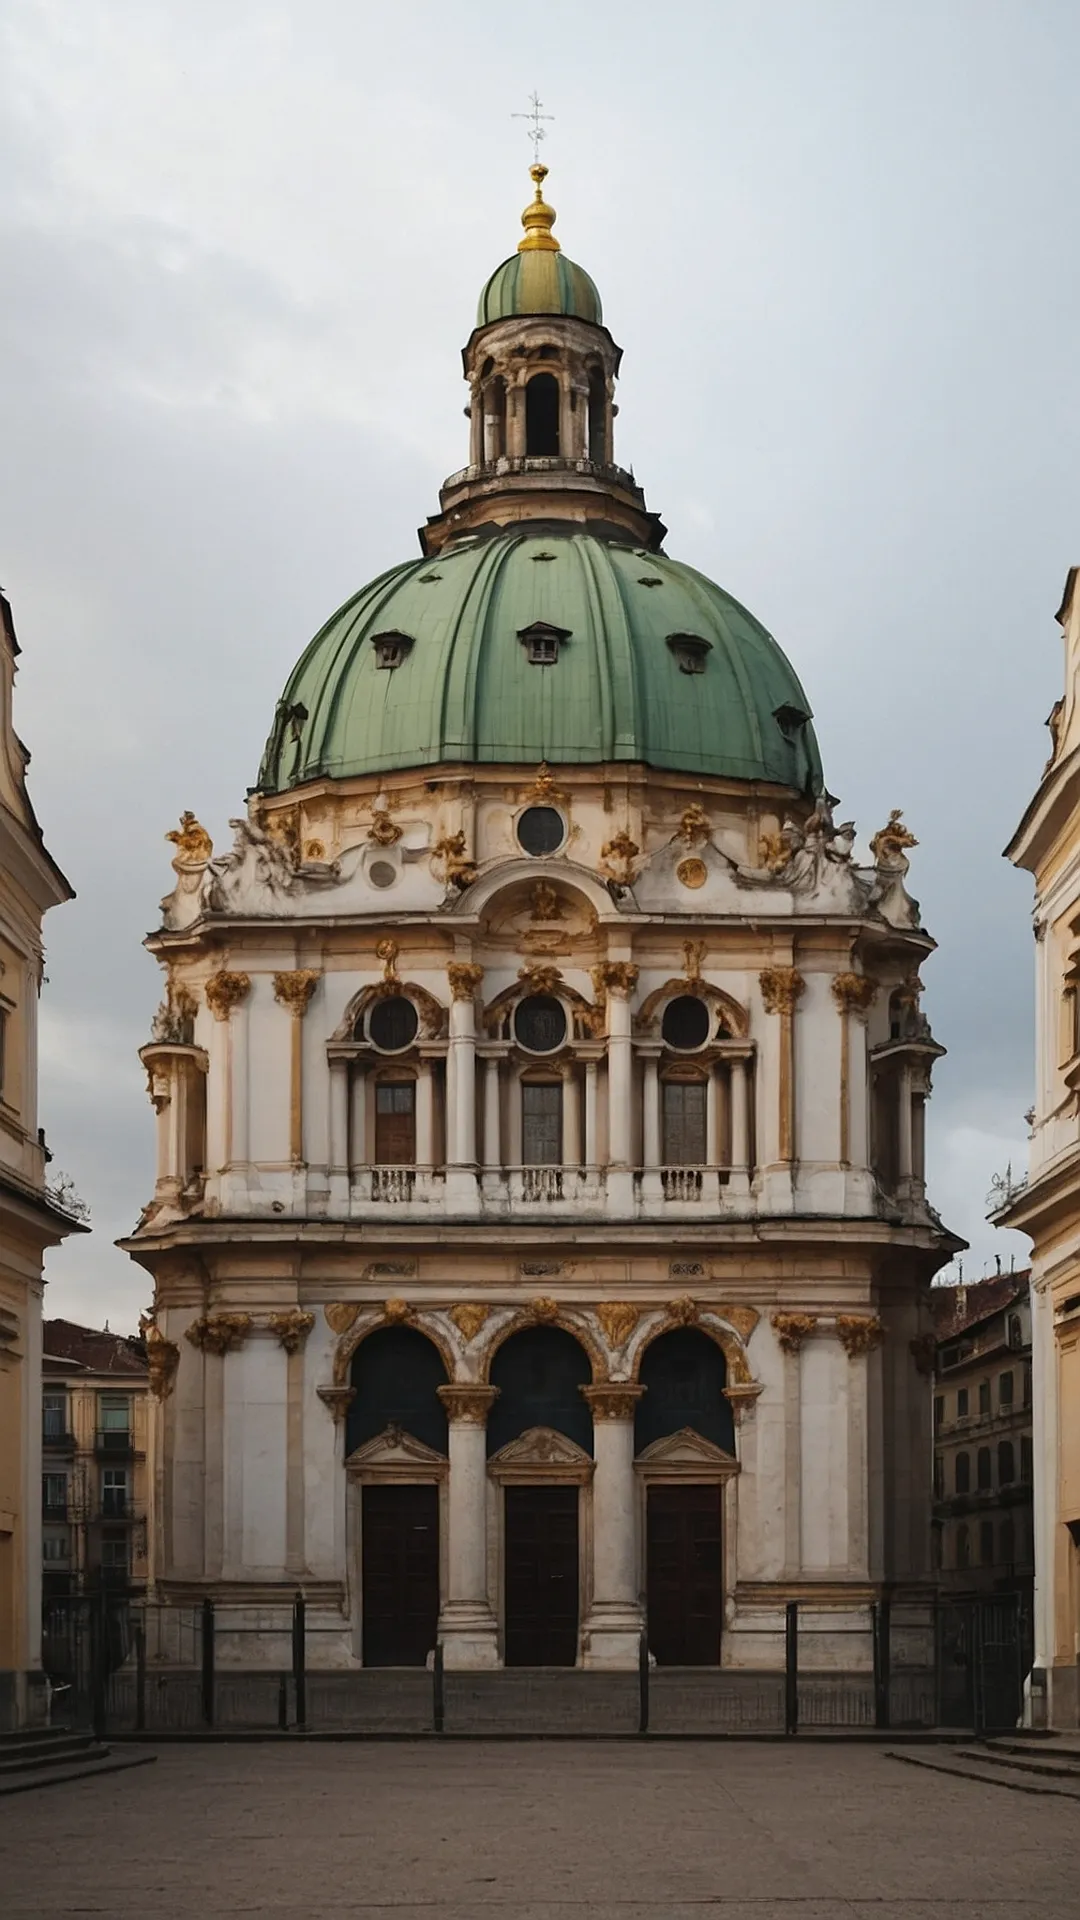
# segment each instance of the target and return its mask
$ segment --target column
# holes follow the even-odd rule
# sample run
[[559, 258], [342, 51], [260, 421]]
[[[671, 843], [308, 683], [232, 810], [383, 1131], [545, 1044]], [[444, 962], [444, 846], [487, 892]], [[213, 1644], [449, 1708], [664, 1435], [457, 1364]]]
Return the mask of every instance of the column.
[[500, 1085], [498, 1056], [487, 1055], [484, 1060], [484, 1168], [490, 1172], [499, 1172], [502, 1166], [500, 1130]]
[[583, 1630], [584, 1665], [588, 1668], [631, 1669], [638, 1664], [643, 1617], [639, 1584], [638, 1501], [634, 1470], [634, 1412], [644, 1388], [624, 1383], [605, 1383], [581, 1389], [593, 1413], [595, 1468], [593, 1483], [593, 1591]]
[[598, 1113], [598, 1062], [594, 1057], [585, 1061], [585, 1165], [592, 1169], [598, 1166], [599, 1156], [597, 1123]]
[[499, 1665], [496, 1626], [487, 1589], [487, 1525], [486, 1420], [498, 1390], [487, 1385], [444, 1385], [437, 1390], [448, 1414], [450, 1463], [447, 1506], [447, 1586], [438, 1629], [447, 1669], [491, 1668]]
[[901, 1190], [909, 1190], [913, 1171], [912, 1092], [912, 1071], [909, 1063], [903, 1062], [898, 1075], [898, 1171]]
[[302, 1023], [319, 977], [317, 972], [308, 970], [274, 973], [273, 980], [275, 1001], [288, 1010], [291, 1019], [290, 1058], [289, 1153], [294, 1168], [304, 1163]]
[[744, 1056], [731, 1061], [732, 1155], [731, 1186], [745, 1192], [749, 1185], [750, 1163], [749, 1118], [749, 1075], [750, 1061]]
[[451, 994], [449, 1046], [447, 1065], [447, 1201], [449, 1205], [475, 1206], [476, 1187], [475, 1064], [475, 993], [483, 977], [483, 969], [472, 963], [451, 962], [447, 969]]
[[367, 1134], [367, 1096], [365, 1062], [353, 1060], [349, 1075], [349, 1157], [350, 1175], [368, 1163]]
[[349, 1063], [346, 1058], [332, 1057], [329, 1063], [329, 1181], [331, 1210], [347, 1208], [349, 1181], [348, 1148], [349, 1126]]
[[637, 981], [638, 967], [626, 962], [614, 962], [603, 967], [603, 981], [607, 996], [608, 1026], [608, 1203], [614, 1212], [629, 1214], [633, 1208], [632, 1121], [631, 1107], [632, 1069], [630, 998]]
[[246, 1021], [241, 1032], [242, 1014], [231, 1017], [241, 1007], [251, 987], [248, 974], [222, 970], [205, 981], [205, 996], [215, 1020], [214, 1044], [211, 1050], [207, 1116], [207, 1173], [212, 1177], [220, 1175], [239, 1159], [246, 1159], [248, 1148], [247, 1119], [247, 1072]]
[[416, 1163], [418, 1169], [429, 1173], [434, 1163], [434, 1120], [433, 1067], [431, 1058], [421, 1051], [421, 1055], [416, 1088]]
[[851, 972], [838, 974], [832, 981], [832, 993], [840, 1013], [840, 1108], [841, 1130], [840, 1159], [845, 1166], [865, 1173], [869, 1160], [868, 1087], [866, 1061], [867, 1015], [876, 993], [876, 983], [866, 976]]
[[721, 1089], [720, 1077], [715, 1064], [709, 1063], [706, 1093], [706, 1162], [709, 1168], [720, 1167], [722, 1160], [722, 1144], [720, 1098]]
[[659, 1065], [658, 1052], [648, 1052], [644, 1057], [643, 1128], [643, 1164], [646, 1169], [658, 1168], [661, 1163], [660, 1095], [658, 1071]]
[[563, 1162], [565, 1168], [579, 1168], [581, 1163], [581, 1133], [578, 1083], [575, 1065], [571, 1062], [564, 1067], [562, 1084]]

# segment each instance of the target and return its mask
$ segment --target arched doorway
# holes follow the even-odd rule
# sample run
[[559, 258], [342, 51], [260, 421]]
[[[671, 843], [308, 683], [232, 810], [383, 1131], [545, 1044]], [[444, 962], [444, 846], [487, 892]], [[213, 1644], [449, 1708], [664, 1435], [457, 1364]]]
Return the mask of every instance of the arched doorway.
[[645, 1390], [635, 1415], [635, 1448], [645, 1481], [646, 1586], [649, 1647], [658, 1665], [718, 1665], [724, 1608], [723, 1521], [724, 1488], [734, 1466], [734, 1425], [731, 1407], [725, 1397], [726, 1363], [722, 1351], [700, 1330], [685, 1327], [661, 1335], [645, 1350], [639, 1377]]
[[365, 1666], [423, 1666], [435, 1644], [440, 1600], [440, 1495], [447, 1453], [447, 1416], [436, 1390], [448, 1380], [438, 1349], [422, 1334], [408, 1327], [385, 1327], [368, 1336], [354, 1354], [350, 1381], [356, 1393], [346, 1419], [346, 1458], [355, 1489], [353, 1511], [360, 1535], [361, 1656]]
[[491, 1384], [500, 1390], [488, 1421], [488, 1448], [495, 1477], [502, 1487], [503, 1597], [504, 1662], [508, 1666], [573, 1666], [577, 1661], [580, 1609], [580, 1488], [588, 1470], [593, 1446], [591, 1412], [580, 1390], [592, 1380], [588, 1357], [573, 1336], [556, 1327], [535, 1327], [513, 1334], [498, 1351], [491, 1366]]

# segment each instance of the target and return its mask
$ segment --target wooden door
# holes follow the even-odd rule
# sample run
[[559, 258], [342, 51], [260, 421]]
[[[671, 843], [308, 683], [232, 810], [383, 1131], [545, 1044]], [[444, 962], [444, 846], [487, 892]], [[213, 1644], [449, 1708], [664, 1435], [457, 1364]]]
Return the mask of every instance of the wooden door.
[[362, 1612], [363, 1664], [370, 1666], [423, 1666], [435, 1643], [439, 1603], [439, 1537], [438, 1488], [435, 1484], [375, 1485], [362, 1488]]
[[391, 1081], [376, 1083], [376, 1122], [375, 1161], [376, 1165], [412, 1165], [415, 1161], [415, 1081]]
[[647, 1494], [647, 1590], [649, 1647], [659, 1665], [716, 1665], [719, 1658], [723, 1611], [721, 1532], [721, 1489], [718, 1484], [650, 1485]]
[[575, 1666], [577, 1654], [579, 1600], [578, 1495], [577, 1485], [508, 1486], [505, 1491], [504, 1559], [505, 1563], [505, 1664], [509, 1666]]

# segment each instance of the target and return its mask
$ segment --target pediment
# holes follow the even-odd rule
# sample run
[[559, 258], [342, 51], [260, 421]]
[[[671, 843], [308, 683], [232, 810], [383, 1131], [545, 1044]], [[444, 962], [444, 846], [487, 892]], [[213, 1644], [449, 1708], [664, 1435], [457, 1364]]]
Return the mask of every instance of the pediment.
[[497, 1477], [537, 1472], [570, 1474], [583, 1477], [591, 1474], [594, 1468], [593, 1458], [566, 1435], [546, 1427], [536, 1427], [527, 1430], [494, 1454], [488, 1462], [489, 1470]]
[[636, 1465], [650, 1469], [689, 1468], [728, 1472], [738, 1471], [738, 1462], [735, 1456], [706, 1439], [691, 1428], [685, 1428], [652, 1442], [637, 1458]]
[[398, 1426], [391, 1425], [358, 1448], [345, 1460], [346, 1471], [353, 1472], [382, 1468], [445, 1472], [448, 1466], [447, 1458]]

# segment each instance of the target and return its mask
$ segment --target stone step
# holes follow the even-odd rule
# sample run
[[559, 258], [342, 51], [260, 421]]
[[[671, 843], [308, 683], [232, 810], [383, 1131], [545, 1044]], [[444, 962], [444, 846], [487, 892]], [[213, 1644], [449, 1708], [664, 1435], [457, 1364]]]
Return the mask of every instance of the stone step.
[[0, 1779], [8, 1774], [70, 1762], [75, 1759], [91, 1759], [107, 1754], [108, 1748], [97, 1743], [91, 1733], [75, 1733], [58, 1730], [55, 1734], [43, 1733], [25, 1736], [18, 1742], [4, 1745], [0, 1752]]
[[1031, 1749], [1012, 1746], [1001, 1748], [989, 1744], [984, 1747], [959, 1749], [961, 1757], [985, 1762], [992, 1765], [1045, 1777], [1071, 1780], [1080, 1784], [1080, 1756], [1056, 1755], [1051, 1752], [1044, 1755]]
[[30, 1790], [98, 1778], [152, 1763], [158, 1757], [153, 1753], [128, 1750], [123, 1753], [113, 1753], [106, 1746], [97, 1750], [100, 1757], [47, 1767], [38, 1766], [25, 1771], [0, 1775], [0, 1797]]
[[978, 1760], [961, 1757], [961, 1753], [937, 1750], [932, 1757], [911, 1750], [901, 1751], [886, 1749], [887, 1756], [903, 1763], [924, 1768], [935, 1772], [1024, 1793], [1080, 1800], [1080, 1781], [1075, 1789], [1063, 1784], [1054, 1785], [1018, 1772], [1012, 1775], [1005, 1767], [990, 1764], [983, 1755]]

